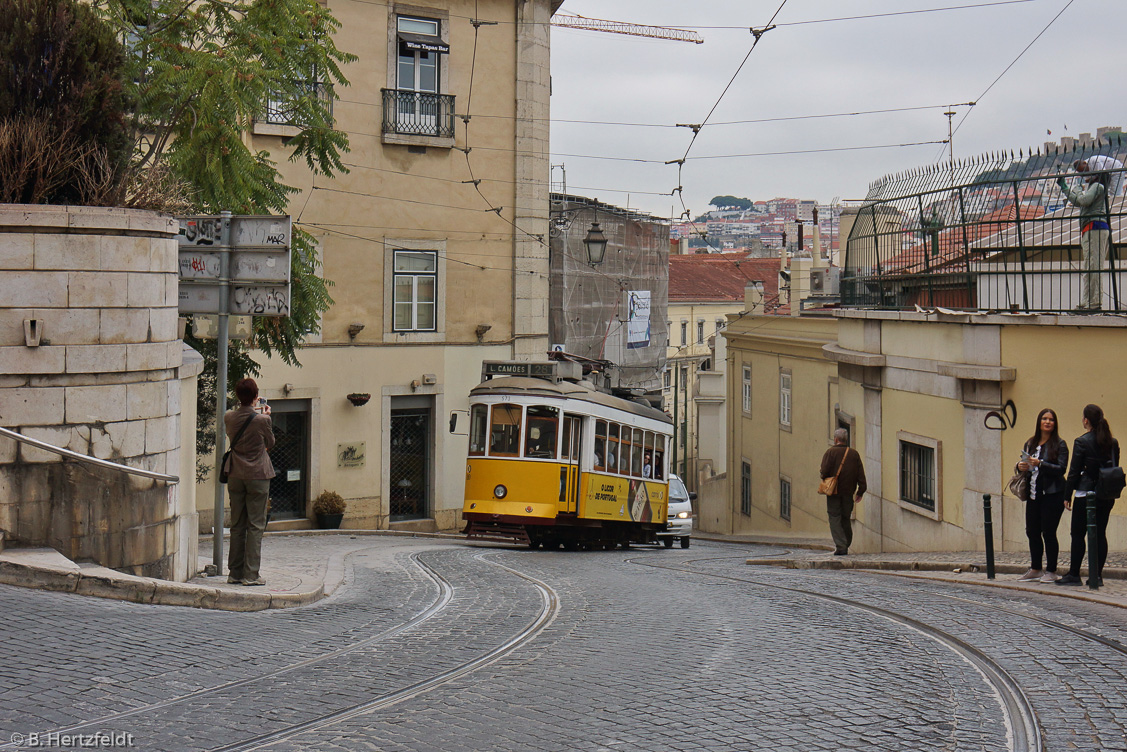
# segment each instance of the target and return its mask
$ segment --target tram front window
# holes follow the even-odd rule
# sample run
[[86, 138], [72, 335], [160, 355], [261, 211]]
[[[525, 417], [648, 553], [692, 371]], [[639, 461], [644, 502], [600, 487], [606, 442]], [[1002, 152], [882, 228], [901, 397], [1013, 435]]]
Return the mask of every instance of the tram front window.
[[519, 405], [494, 405], [492, 412], [492, 421], [490, 429], [490, 440], [489, 455], [494, 456], [508, 456], [515, 457], [519, 456], [519, 443], [521, 428], [522, 410]]
[[475, 405], [471, 407], [470, 422], [469, 455], [484, 456], [486, 449], [486, 442], [488, 423], [488, 408], [484, 405]]
[[557, 444], [559, 413], [557, 408], [542, 406], [529, 406], [527, 412], [527, 433], [525, 443], [525, 456], [535, 458], [556, 458]]

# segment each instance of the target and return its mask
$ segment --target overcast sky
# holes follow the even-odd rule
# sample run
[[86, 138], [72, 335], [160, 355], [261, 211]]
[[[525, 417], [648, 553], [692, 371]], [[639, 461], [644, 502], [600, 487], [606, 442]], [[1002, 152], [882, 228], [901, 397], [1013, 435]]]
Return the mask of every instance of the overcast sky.
[[[948, 135], [947, 105], [977, 101], [976, 107], [955, 107], [954, 158], [1032, 146], [1110, 125], [1127, 126], [1127, 0], [1033, 0], [959, 10], [811, 23], [805, 21], [980, 4], [985, 0], [788, 0], [728, 91], [691, 148], [681, 176], [685, 202], [695, 217], [715, 194], [728, 194], [760, 200], [781, 196], [831, 201], [863, 198], [869, 183], [883, 175], [946, 159], [944, 144], [802, 154], [706, 159], [702, 157], [944, 141]], [[703, 122], [754, 41], [747, 28], [766, 26], [782, 0], [566, 0], [560, 13], [652, 25], [694, 28], [707, 40], [701, 45], [559, 28], [552, 28], [552, 165], [565, 164], [568, 191], [667, 217], [681, 214], [680, 201], [668, 195], [678, 184], [677, 166], [660, 164], [683, 157], [693, 135], [690, 129], [572, 123], [567, 120], [666, 125]], [[931, 108], [885, 114], [819, 118], [809, 116], [898, 108]], [[1048, 29], [991, 89], [992, 83], [1048, 25]], [[806, 119], [724, 125], [731, 121], [806, 117]], [[653, 161], [659, 164], [592, 159], [591, 155]]]

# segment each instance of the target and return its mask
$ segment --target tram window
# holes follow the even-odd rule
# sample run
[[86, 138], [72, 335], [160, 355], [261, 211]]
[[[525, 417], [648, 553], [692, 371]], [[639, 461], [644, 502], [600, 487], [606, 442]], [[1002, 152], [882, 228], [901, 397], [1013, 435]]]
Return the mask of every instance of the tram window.
[[606, 421], [600, 420], [596, 422], [594, 448], [594, 469], [602, 471], [606, 469], [606, 447], [607, 425]]
[[621, 427], [620, 441], [619, 472], [624, 475], [630, 475], [634, 474], [631, 465], [631, 460], [633, 455], [632, 448], [632, 429], [626, 426]]
[[631, 474], [640, 478], [643, 474], [643, 454], [644, 450], [643, 439], [643, 432], [639, 429], [633, 429], [633, 437], [631, 467]]
[[484, 405], [472, 405], [470, 415], [470, 438], [469, 455], [482, 456], [486, 453], [486, 441], [488, 425], [488, 408]]
[[619, 426], [611, 422], [608, 426], [607, 452], [606, 465], [608, 472], [618, 472], [619, 438]]
[[654, 433], [646, 431], [644, 435], [644, 451], [642, 469], [642, 476], [645, 478], [655, 478], [654, 467]]
[[518, 456], [522, 413], [522, 408], [518, 405], [494, 405], [492, 413], [492, 420], [489, 452], [491, 456]]
[[559, 410], [553, 407], [539, 406], [530, 406], [527, 410], [527, 433], [525, 439], [525, 456], [539, 458], [555, 458], [557, 454], [557, 445], [559, 414]]

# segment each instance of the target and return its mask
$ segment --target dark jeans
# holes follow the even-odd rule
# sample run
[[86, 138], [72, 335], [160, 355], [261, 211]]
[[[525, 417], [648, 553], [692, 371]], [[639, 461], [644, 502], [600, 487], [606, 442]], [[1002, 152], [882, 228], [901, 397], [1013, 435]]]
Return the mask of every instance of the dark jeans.
[[1041, 570], [1043, 554], [1045, 561], [1045, 570], [1056, 573], [1059, 549], [1057, 531], [1064, 508], [1063, 503], [1064, 499], [1063, 494], [1047, 494], [1026, 502], [1026, 532], [1029, 542], [1031, 558], [1031, 569]]
[[[1083, 565], [1086, 551], [1087, 516], [1087, 503], [1092, 501], [1092, 497], [1076, 497], [1073, 504], [1071, 526], [1071, 560], [1069, 574], [1078, 576]], [[1089, 576], [1102, 577], [1102, 570], [1106, 561], [1108, 550], [1108, 544], [1106, 532], [1111, 511], [1115, 503], [1115, 499], [1095, 499], [1098, 548], [1097, 559], [1097, 572], [1089, 572]]]
[[230, 477], [228, 483], [231, 511], [231, 529], [228, 567], [230, 576], [238, 579], [253, 580], [259, 577], [262, 536], [266, 526], [266, 511], [270, 485], [270, 479], [252, 480]]
[[836, 550], [844, 552], [848, 550], [853, 538], [851, 522], [851, 517], [854, 506], [854, 501], [851, 497], [841, 496], [827, 496], [827, 510], [831, 534]]

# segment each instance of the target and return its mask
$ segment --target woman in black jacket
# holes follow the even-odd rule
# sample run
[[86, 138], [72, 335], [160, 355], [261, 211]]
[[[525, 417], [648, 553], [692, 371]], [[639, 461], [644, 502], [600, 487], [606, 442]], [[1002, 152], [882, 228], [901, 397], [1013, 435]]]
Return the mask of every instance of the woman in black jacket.
[[1088, 432], [1074, 440], [1072, 460], [1067, 478], [1067, 494], [1070, 498], [1075, 492], [1075, 503], [1066, 499], [1065, 506], [1072, 510], [1071, 533], [1072, 544], [1070, 571], [1056, 583], [1060, 585], [1081, 585], [1079, 574], [1086, 550], [1087, 505], [1095, 504], [1096, 513], [1098, 550], [1096, 555], [1097, 567], [1095, 572], [1089, 572], [1089, 584], [1102, 585], [1102, 571], [1108, 552], [1106, 532], [1114, 499], [1096, 498], [1095, 493], [1100, 467], [1110, 464], [1118, 466], [1120, 461], [1120, 449], [1099, 406], [1089, 404], [1083, 410], [1083, 423]]
[[[1057, 529], [1064, 510], [1066, 485], [1064, 477], [1069, 455], [1067, 444], [1059, 437], [1057, 414], [1051, 409], [1045, 408], [1038, 413], [1036, 433], [1025, 443], [1022, 460], [1017, 467], [1024, 472], [1031, 472], [1029, 498], [1026, 504], [1026, 533], [1030, 543], [1031, 567], [1019, 580], [1051, 583], [1062, 579], [1056, 573], [1059, 549]], [[1045, 570], [1041, 569], [1044, 554]]]

